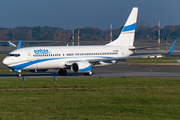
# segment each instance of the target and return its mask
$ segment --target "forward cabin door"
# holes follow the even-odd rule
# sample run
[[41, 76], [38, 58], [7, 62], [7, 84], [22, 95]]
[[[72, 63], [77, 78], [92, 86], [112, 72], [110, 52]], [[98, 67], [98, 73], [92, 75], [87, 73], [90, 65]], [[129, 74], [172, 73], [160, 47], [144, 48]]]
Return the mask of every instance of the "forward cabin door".
[[31, 61], [32, 57], [30, 51], [28, 50], [26, 50], [27, 58], [28, 61]]

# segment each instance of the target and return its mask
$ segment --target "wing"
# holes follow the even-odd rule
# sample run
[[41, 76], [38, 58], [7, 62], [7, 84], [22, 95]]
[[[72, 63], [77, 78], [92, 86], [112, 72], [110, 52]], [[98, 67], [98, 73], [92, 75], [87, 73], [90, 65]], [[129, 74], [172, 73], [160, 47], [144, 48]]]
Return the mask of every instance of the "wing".
[[110, 62], [114, 60], [117, 61], [126, 61], [126, 59], [139, 58], [156, 58], [163, 57], [163, 55], [161, 54], [151, 54], [147, 55], [139, 55], [135, 56], [121, 57], [106, 58], [102, 59], [92, 59], [94, 60], [90, 59], [87, 59], [83, 61], [82, 60], [78, 61], [68, 61], [64, 64], [67, 66], [71, 66], [73, 63], [78, 62], [88, 62], [92, 64], [94, 64], [98, 63], [102, 61], [108, 63], [112, 63]]
[[[131, 48], [129, 50], [140, 50], [140, 49], [144, 49], [145, 48], [159, 47], [157, 44], [156, 46], [144, 46], [144, 47], [134, 47], [134, 48]], [[176, 44], [177, 40], [175, 40], [172, 46], [174, 45], [175, 46], [175, 44]], [[161, 45], [161, 46], [166, 46], [166, 45]], [[171, 47], [172, 48], [172, 47]], [[174, 47], [173, 47], [174, 48]], [[173, 50], [173, 49], [172, 49]], [[171, 52], [172, 52], [172, 51]]]
[[103, 59], [89, 60], [90, 63], [96, 63], [100, 61], [107, 62], [112, 60], [123, 61], [127, 59], [138, 58], [156, 58], [163, 57], [163, 55], [161, 54], [150, 54], [148, 55], [141, 55], [133, 56], [123, 57], [109, 58]]
[[[157, 58], [162, 57], [167, 54], [170, 54], [172, 52], [177, 41], [176, 39], [173, 44], [168, 52], [169, 53], [163, 54], [152, 54], [140, 55], [134, 56], [120, 57], [105, 58], [97, 59], [89, 59], [83, 60], [92, 64], [95, 64], [101, 62], [101, 61], [106, 62], [111, 62], [113, 60], [119, 61], [123, 61], [127, 59], [138, 58]], [[73, 63], [78, 62], [80, 61], [69, 61], [65, 63], [67, 67], [68, 66], [71, 66]]]

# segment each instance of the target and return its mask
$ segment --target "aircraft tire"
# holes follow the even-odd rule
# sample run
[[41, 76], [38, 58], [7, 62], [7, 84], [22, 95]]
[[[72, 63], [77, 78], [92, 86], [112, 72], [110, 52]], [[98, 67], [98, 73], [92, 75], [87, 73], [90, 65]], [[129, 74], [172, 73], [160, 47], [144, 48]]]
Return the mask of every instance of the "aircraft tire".
[[59, 76], [66, 76], [67, 75], [67, 71], [62, 69], [61, 68], [58, 72]]
[[18, 77], [21, 77], [21, 73], [16, 73], [17, 78]]
[[67, 71], [66, 70], [62, 70], [62, 75], [65, 76], [67, 75]]
[[62, 76], [63, 74], [63, 69], [60, 69], [58, 72], [59, 76]]
[[92, 76], [93, 72], [91, 71], [88, 73], [83, 73], [85, 77], [86, 76]]
[[92, 76], [93, 73], [92, 70], [88, 73], [88, 76]]
[[83, 73], [84, 76], [87, 76], [89, 74], [87, 73]]

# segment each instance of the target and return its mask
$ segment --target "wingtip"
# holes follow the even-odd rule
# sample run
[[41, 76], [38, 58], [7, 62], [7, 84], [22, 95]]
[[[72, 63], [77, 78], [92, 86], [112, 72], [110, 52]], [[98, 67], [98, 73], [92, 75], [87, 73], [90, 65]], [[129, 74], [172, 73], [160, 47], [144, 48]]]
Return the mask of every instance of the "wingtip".
[[176, 39], [170, 49], [166, 55], [170, 54], [170, 52], [171, 54], [177, 41], [177, 39]]

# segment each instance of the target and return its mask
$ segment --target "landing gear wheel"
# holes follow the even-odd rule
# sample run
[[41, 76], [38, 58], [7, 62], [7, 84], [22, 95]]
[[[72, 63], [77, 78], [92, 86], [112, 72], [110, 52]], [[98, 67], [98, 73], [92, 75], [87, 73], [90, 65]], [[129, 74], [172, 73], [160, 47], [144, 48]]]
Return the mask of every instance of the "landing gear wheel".
[[63, 69], [60, 69], [58, 72], [59, 76], [62, 76], [62, 73]]
[[17, 78], [18, 77], [21, 77], [21, 73], [16, 73]]
[[91, 71], [87, 74], [90, 76], [92, 76], [93, 72]]
[[66, 76], [67, 75], [67, 71], [62, 69], [61, 68], [58, 72], [59, 76]]
[[63, 76], [66, 76], [67, 75], [67, 71], [65, 70], [63, 70], [62, 73]]
[[84, 76], [87, 76], [89, 74], [87, 73], [83, 73]]
[[93, 72], [91, 71], [88, 73], [83, 73], [85, 77], [86, 76], [92, 76]]

